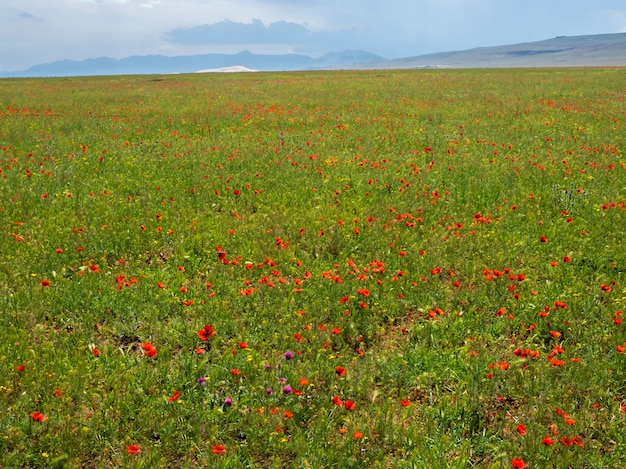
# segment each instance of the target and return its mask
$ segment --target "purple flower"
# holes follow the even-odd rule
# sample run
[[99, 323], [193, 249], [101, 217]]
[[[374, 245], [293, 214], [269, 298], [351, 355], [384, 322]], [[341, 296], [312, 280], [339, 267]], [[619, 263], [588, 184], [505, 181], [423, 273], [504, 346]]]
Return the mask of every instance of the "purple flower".
[[271, 365], [267, 364], [266, 363], [265, 368], [268, 372], [271, 368]]
[[290, 394], [292, 391], [292, 387], [288, 384], [284, 386], [283, 387], [283, 393], [286, 394]]
[[293, 359], [294, 356], [292, 352], [290, 351], [286, 351], [284, 354], [284, 358], [287, 360], [289, 360]]
[[273, 389], [271, 387], [267, 387], [269, 388], [266, 388], [266, 392], [268, 395], [273, 393]]
[[202, 375], [201, 377], [197, 378], [197, 384], [204, 386], [206, 383], [206, 381], [204, 377]]
[[225, 406], [231, 406], [232, 404], [232, 399], [230, 397], [226, 397], [228, 398], [225, 398], [224, 403]]

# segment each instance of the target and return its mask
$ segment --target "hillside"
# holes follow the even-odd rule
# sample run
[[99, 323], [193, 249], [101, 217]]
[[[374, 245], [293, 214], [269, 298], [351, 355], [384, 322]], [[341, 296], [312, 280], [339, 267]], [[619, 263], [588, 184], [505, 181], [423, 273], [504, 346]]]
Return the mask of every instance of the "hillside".
[[541, 41], [491, 47], [483, 47], [466, 50], [431, 54], [386, 61], [375, 64], [370, 64], [363, 68], [380, 69], [437, 67], [450, 68], [500, 68], [523, 67], [562, 67], [585, 66], [626, 66], [626, 33], [580, 36], [563, 36]]

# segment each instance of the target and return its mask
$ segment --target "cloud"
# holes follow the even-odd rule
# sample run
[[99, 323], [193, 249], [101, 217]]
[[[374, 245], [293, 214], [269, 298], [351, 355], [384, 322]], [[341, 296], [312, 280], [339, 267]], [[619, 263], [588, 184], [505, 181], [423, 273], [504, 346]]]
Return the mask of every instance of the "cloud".
[[165, 33], [165, 39], [174, 43], [187, 45], [216, 44], [285, 44], [302, 43], [310, 41], [316, 33], [310, 32], [304, 25], [285, 21], [279, 21], [264, 25], [259, 19], [255, 19], [250, 23], [240, 23], [227, 20], [212, 24], [208, 24], [187, 28], [181, 28]]

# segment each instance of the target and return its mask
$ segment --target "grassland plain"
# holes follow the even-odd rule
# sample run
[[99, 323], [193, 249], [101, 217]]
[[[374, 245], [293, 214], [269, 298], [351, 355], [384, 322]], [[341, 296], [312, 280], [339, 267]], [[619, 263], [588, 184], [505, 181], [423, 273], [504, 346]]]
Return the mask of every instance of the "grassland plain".
[[616, 69], [443, 70], [186, 75], [0, 80], [0, 467], [466, 467], [609, 468], [626, 466], [626, 331], [624, 323], [626, 240], [626, 70]]

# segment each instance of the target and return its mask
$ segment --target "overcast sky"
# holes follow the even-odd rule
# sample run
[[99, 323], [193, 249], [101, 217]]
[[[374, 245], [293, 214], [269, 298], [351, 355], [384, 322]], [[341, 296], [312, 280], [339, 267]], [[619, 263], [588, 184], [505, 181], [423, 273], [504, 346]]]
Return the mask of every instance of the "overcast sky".
[[100, 57], [124, 58], [133, 55], [191, 55], [205, 53], [235, 53], [245, 50], [258, 53], [300, 53], [317, 56], [327, 52], [357, 49], [375, 53], [387, 58], [402, 58], [430, 53], [533, 41], [564, 36], [626, 32], [626, 0], [1, 0], [0, 5], [0, 71], [19, 71], [37, 64], [66, 59], [79, 60]]

